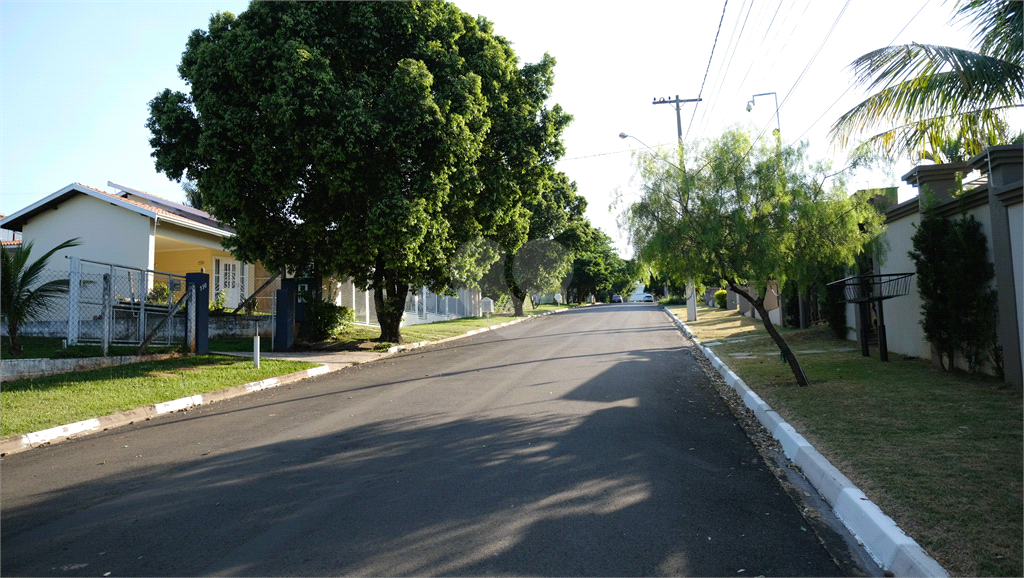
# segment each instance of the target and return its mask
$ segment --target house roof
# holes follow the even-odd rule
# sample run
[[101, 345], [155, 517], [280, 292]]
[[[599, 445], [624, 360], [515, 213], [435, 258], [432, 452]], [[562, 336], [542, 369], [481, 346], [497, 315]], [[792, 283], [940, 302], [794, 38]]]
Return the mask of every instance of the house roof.
[[74, 196], [83, 194], [145, 216], [209, 234], [221, 237], [229, 237], [235, 235], [231, 229], [220, 224], [207, 213], [138, 190], [108, 182], [108, 185], [118, 190], [118, 194], [113, 194], [78, 183], [73, 183], [30, 205], [0, 220], [0, 228], [16, 231], [21, 231], [26, 222], [45, 210], [53, 209]]

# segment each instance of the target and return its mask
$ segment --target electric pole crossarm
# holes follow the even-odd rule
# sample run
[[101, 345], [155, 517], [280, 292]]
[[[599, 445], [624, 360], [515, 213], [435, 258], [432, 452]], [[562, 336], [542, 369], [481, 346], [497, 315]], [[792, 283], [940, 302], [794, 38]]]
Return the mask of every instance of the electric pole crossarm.
[[690, 99], [680, 99], [678, 94], [674, 99], [660, 98], [654, 97], [652, 104], [656, 105], [659, 104], [674, 104], [677, 118], [677, 124], [678, 142], [682, 141], [681, 117], [680, 113], [681, 109], [681, 104], [693, 102], [701, 102], [702, 98]]

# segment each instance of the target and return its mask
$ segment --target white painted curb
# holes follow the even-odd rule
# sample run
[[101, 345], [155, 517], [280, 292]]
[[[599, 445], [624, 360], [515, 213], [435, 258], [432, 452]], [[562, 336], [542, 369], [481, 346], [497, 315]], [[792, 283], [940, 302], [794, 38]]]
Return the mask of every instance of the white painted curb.
[[[244, 384], [208, 393], [141, 407], [136, 409], [55, 427], [49, 429], [11, 437], [0, 440], [0, 457], [26, 450], [38, 445], [61, 441], [74, 435], [99, 431], [130, 424], [164, 414], [290, 383], [331, 372], [327, 364], [287, 375]], [[500, 324], [468, 331], [464, 334], [433, 342], [422, 341], [390, 347], [386, 353], [392, 354], [402, 350], [419, 348], [429, 344], [436, 344], [504, 327], [537, 317], [573, 309], [568, 308], [542, 314], [519, 318]], [[170, 357], [162, 354], [153, 358]]]
[[896, 576], [932, 577], [945, 578], [950, 575], [890, 518], [844, 475], [823, 456], [800, 434], [754, 392], [708, 348], [693, 337], [693, 332], [665, 306], [664, 310], [687, 337], [692, 339], [724, 379], [737, 393], [768, 431], [781, 443], [785, 456], [801, 469], [802, 473], [832, 507], [835, 513], [884, 571], [888, 570]]
[[137, 421], [144, 421], [153, 417], [247, 394], [252, 392], [279, 386], [324, 374], [331, 371], [326, 364], [287, 375], [244, 384], [206, 393], [141, 407], [136, 409], [56, 427], [44, 430], [11, 437], [0, 440], [0, 455], [4, 456], [23, 451], [42, 444], [58, 442], [75, 435], [100, 431], [131, 424]]

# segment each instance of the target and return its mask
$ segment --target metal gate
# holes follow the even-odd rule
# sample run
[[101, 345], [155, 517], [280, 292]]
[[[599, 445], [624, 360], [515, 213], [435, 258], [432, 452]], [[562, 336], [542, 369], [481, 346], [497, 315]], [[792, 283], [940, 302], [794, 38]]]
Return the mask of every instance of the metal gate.
[[[194, 337], [195, 318], [194, 289], [186, 286], [184, 275], [93, 261], [71, 257], [68, 302], [68, 345], [84, 343], [101, 344], [105, 355], [110, 345], [139, 346], [148, 341], [149, 345], [164, 347], [189, 344]], [[192, 303], [189, 307], [189, 293]]]

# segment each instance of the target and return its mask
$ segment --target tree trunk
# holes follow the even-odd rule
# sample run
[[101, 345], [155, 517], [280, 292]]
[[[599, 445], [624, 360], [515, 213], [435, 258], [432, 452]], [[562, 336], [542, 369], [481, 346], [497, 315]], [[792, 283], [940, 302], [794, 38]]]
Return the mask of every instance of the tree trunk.
[[528, 296], [525, 291], [520, 288], [516, 282], [513, 275], [514, 261], [515, 255], [508, 255], [505, 260], [504, 275], [505, 281], [510, 293], [514, 308], [516, 317], [524, 317], [524, 309], [523, 305], [525, 300]]
[[733, 292], [743, 298], [749, 301], [759, 315], [766, 330], [778, 346], [783, 357], [789, 365], [799, 386], [804, 387], [809, 385], [807, 378], [794, 354], [783, 337], [779, 333], [770, 319], [767, 311], [764, 307], [764, 301], [763, 297], [753, 298], [745, 291], [740, 290], [732, 281], [728, 283]]
[[381, 329], [380, 342], [384, 342], [400, 344], [404, 342], [401, 336], [400, 329], [405, 307], [406, 296], [409, 290], [408, 285], [398, 281], [378, 267], [374, 273], [374, 282], [375, 286], [374, 297], [377, 319]]
[[18, 336], [18, 328], [15, 326], [9, 323], [8, 328], [9, 337], [8, 350], [9, 354], [13, 356], [20, 356], [23, 352], [23, 348], [20, 343], [20, 340]]

